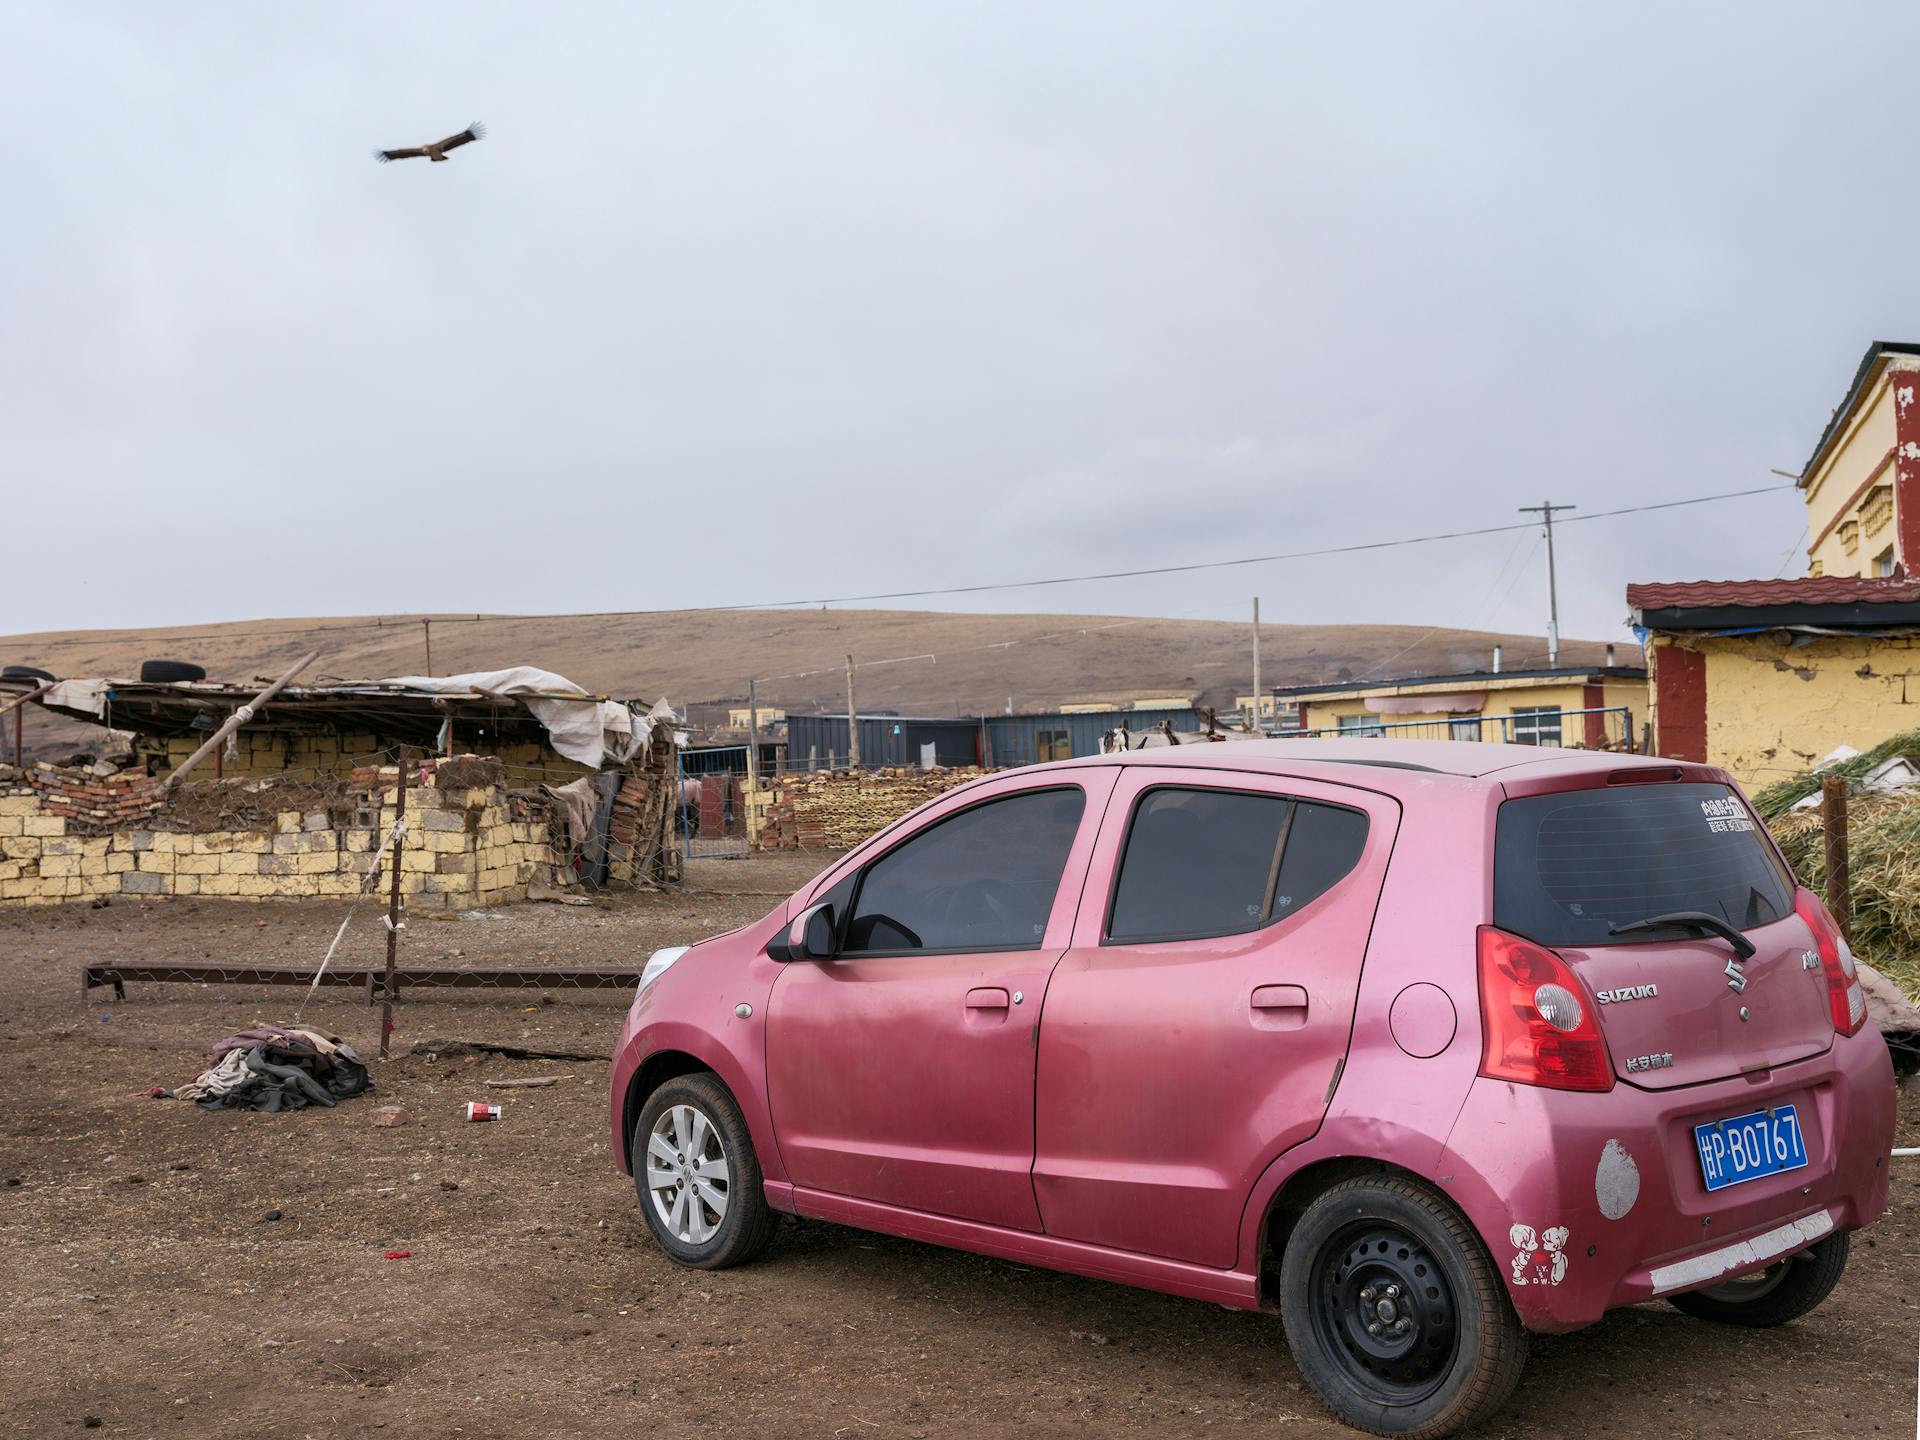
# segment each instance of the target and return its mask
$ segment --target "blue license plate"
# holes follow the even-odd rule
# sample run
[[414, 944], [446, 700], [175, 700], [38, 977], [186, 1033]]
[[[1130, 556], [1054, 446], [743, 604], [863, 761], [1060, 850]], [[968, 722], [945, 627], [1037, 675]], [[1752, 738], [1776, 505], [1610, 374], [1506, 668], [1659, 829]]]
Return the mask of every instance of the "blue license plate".
[[1808, 1164], [1803, 1136], [1793, 1104], [1773, 1108], [1693, 1127], [1706, 1190], [1712, 1192], [1758, 1178], [1796, 1170]]

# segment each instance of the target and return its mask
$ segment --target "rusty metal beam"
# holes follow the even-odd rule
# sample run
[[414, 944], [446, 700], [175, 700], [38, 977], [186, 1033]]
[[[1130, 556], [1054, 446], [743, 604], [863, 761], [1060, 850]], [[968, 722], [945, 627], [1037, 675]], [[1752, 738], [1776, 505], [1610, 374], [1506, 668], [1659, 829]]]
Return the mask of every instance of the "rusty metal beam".
[[[393, 973], [396, 988], [447, 989], [633, 990], [641, 977], [641, 967], [481, 967], [463, 968], [398, 966]], [[135, 960], [81, 963], [81, 983], [83, 1004], [94, 987], [112, 986], [117, 999], [124, 1000], [127, 981], [249, 985], [311, 985], [314, 981], [313, 966], [256, 964], [176, 964], [171, 962]], [[385, 966], [333, 966], [321, 976], [320, 984], [365, 987], [370, 1003], [379, 997]]]

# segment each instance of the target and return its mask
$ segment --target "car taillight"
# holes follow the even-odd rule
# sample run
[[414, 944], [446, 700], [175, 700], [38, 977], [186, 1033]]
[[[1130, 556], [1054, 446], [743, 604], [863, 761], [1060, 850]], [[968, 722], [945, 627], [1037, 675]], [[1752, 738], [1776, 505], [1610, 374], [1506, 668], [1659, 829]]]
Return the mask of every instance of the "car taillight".
[[1614, 1084], [1612, 1065], [1587, 992], [1564, 959], [1550, 950], [1487, 925], [1478, 930], [1479, 991], [1483, 1034], [1482, 1076], [1566, 1090], [1606, 1091]]
[[1796, 910], [1812, 932], [1824, 975], [1834, 1030], [1842, 1036], [1852, 1036], [1863, 1027], [1867, 1013], [1866, 1000], [1848, 944], [1822, 901], [1811, 891], [1801, 887], [1796, 894]]

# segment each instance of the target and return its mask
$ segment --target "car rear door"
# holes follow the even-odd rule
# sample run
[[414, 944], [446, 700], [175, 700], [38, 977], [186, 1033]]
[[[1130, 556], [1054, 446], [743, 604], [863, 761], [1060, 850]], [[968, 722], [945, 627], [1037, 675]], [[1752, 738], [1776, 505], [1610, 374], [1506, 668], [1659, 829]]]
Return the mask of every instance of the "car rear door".
[[1397, 803], [1372, 792], [1308, 780], [1156, 765], [1130, 767], [1112, 796], [1068, 953], [1054, 969], [1039, 1035], [1035, 1188], [1048, 1234], [1217, 1267], [1233, 1263], [1246, 1196], [1270, 1159], [1318, 1129], [1349, 1042], [1360, 970], [1398, 821]]
[[783, 967], [770, 997], [766, 1048], [769, 1098], [780, 1154], [798, 1187], [1015, 1229], [1039, 1229], [1031, 1172], [1034, 1144], [1034, 1035], [1049, 974], [1070, 939], [1076, 902], [1116, 770], [1102, 766], [1023, 772], [938, 802], [843, 877], [835, 877], [826, 896], [836, 907], [837, 954], [829, 961], [796, 960]]
[[[1833, 1042], [1831, 1011], [1813, 934], [1794, 909], [1794, 883], [1758, 821], [1731, 785], [1684, 771], [1688, 778], [1646, 784], [1644, 769], [1615, 772], [1615, 783], [1508, 798], [1496, 819], [1494, 924], [1564, 955], [1593, 993], [1616, 1076], [1643, 1089], [1669, 1089], [1766, 1069], [1824, 1052]], [[1728, 940], [1679, 925], [1617, 935], [1617, 928], [1675, 912], [1705, 912], [1743, 934], [1755, 951], [1739, 958]]]

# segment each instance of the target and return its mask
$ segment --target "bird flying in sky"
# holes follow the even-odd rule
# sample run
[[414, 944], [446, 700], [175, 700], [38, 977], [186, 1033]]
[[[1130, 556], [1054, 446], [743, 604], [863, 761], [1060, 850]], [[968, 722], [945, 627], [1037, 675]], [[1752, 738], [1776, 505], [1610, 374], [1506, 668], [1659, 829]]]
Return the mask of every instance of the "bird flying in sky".
[[448, 160], [448, 152], [461, 146], [484, 138], [486, 131], [482, 123], [476, 122], [460, 132], [424, 146], [374, 151], [376, 159], [382, 163], [411, 158], [425, 157], [436, 163]]

